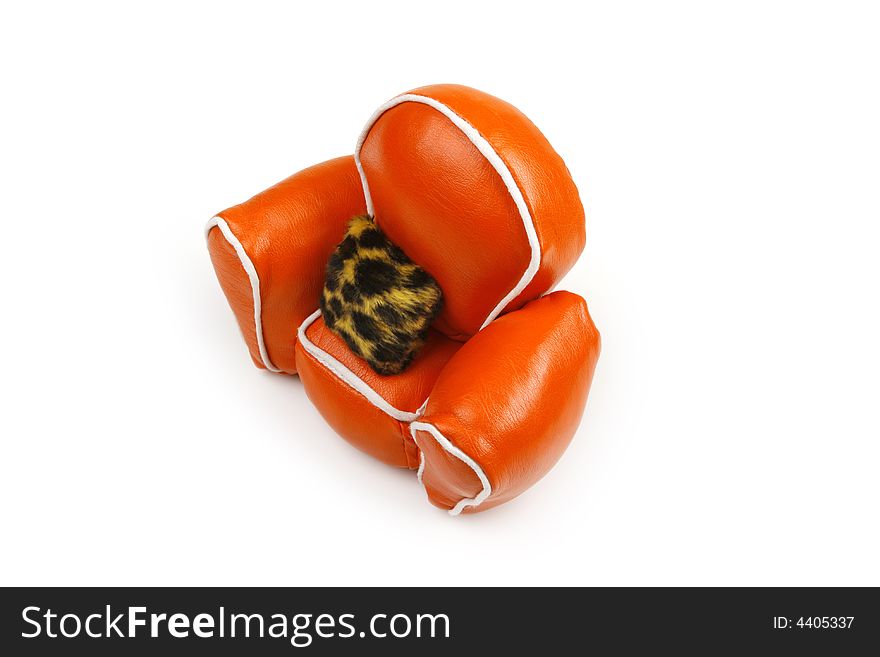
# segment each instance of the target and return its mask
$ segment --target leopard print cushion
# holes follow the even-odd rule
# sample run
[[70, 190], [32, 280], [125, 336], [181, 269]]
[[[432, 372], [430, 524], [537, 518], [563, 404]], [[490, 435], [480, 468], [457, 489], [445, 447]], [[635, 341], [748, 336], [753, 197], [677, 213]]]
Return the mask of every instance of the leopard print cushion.
[[357, 216], [350, 221], [345, 238], [336, 248], [328, 262], [320, 306], [325, 325], [344, 340], [353, 352], [365, 360], [376, 373], [386, 375], [399, 373], [411, 362], [423, 344], [430, 324], [442, 308], [442, 292], [435, 280], [423, 269], [411, 261], [401, 249], [389, 241], [369, 216]]

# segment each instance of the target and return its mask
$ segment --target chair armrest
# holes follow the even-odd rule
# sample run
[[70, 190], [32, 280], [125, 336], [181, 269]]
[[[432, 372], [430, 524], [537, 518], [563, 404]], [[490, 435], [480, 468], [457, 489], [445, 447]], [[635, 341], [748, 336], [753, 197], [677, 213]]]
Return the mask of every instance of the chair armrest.
[[304, 319], [318, 308], [326, 263], [335, 246], [341, 241], [348, 221], [353, 215], [365, 213], [365, 200], [352, 155], [325, 162], [301, 171], [245, 202], [221, 212], [209, 222], [206, 231], [209, 252], [217, 277], [235, 315], [255, 365], [277, 372], [296, 373], [294, 352], [297, 329]]
[[583, 299], [572, 293], [559, 291], [530, 302], [521, 309], [502, 316], [471, 338], [448, 362], [435, 383], [422, 417], [410, 425], [412, 436], [421, 452], [420, 478], [432, 503], [456, 515], [463, 511], [481, 511], [516, 497], [548, 472], [566, 449], [580, 422], [600, 349], [600, 338]]

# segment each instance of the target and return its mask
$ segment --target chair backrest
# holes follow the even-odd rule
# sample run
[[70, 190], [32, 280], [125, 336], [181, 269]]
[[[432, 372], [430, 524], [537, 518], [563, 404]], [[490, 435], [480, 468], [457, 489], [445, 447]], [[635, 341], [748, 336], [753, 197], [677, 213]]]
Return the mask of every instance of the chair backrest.
[[465, 340], [499, 315], [518, 308], [552, 288], [576, 261], [584, 246], [584, 215], [578, 192], [566, 166], [534, 124], [512, 105], [485, 93], [459, 85], [426, 86], [395, 97], [373, 113], [356, 145], [355, 158], [364, 189], [367, 209], [390, 239], [437, 279], [444, 293], [444, 309], [433, 325], [454, 339]]

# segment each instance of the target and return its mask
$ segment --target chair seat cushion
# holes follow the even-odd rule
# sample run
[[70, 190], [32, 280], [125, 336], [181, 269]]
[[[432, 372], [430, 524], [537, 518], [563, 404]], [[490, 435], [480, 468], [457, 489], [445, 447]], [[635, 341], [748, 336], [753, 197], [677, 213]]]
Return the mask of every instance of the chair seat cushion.
[[319, 312], [314, 312], [299, 328], [296, 350], [296, 365], [307, 394], [319, 411], [333, 428], [356, 447], [391, 465], [416, 469], [419, 464], [419, 453], [409, 433], [409, 423], [417, 418], [438, 376], [446, 364], [463, 344], [430, 329], [425, 344], [404, 372], [393, 375], [378, 374], [362, 359], [356, 355], [340, 337], [327, 328]]

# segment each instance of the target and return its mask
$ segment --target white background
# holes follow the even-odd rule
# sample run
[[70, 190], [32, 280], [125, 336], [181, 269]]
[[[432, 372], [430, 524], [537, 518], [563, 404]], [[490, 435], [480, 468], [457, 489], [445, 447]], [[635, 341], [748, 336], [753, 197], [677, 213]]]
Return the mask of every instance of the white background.
[[[870, 3], [824, 2], [650, 3], [444, 2], [429, 3], [142, 3], [6, 3], [0, 15], [0, 177], [2, 188], [2, 453], [0, 457], [0, 584], [311, 584], [697, 584], [880, 585], [880, 484], [878, 266], [880, 155], [880, 20]], [[567, 454], [548, 476], [518, 500], [486, 513], [455, 519], [429, 505], [413, 474], [374, 463], [333, 434], [307, 400], [299, 380], [254, 369], [209, 263], [201, 229], [212, 214], [313, 163], [351, 152], [362, 124], [377, 106], [396, 93], [434, 82], [458, 82], [486, 90], [515, 104], [535, 121], [566, 160], [580, 188], [587, 214], [587, 250], [561, 286], [586, 296], [604, 343], [584, 421]]]

